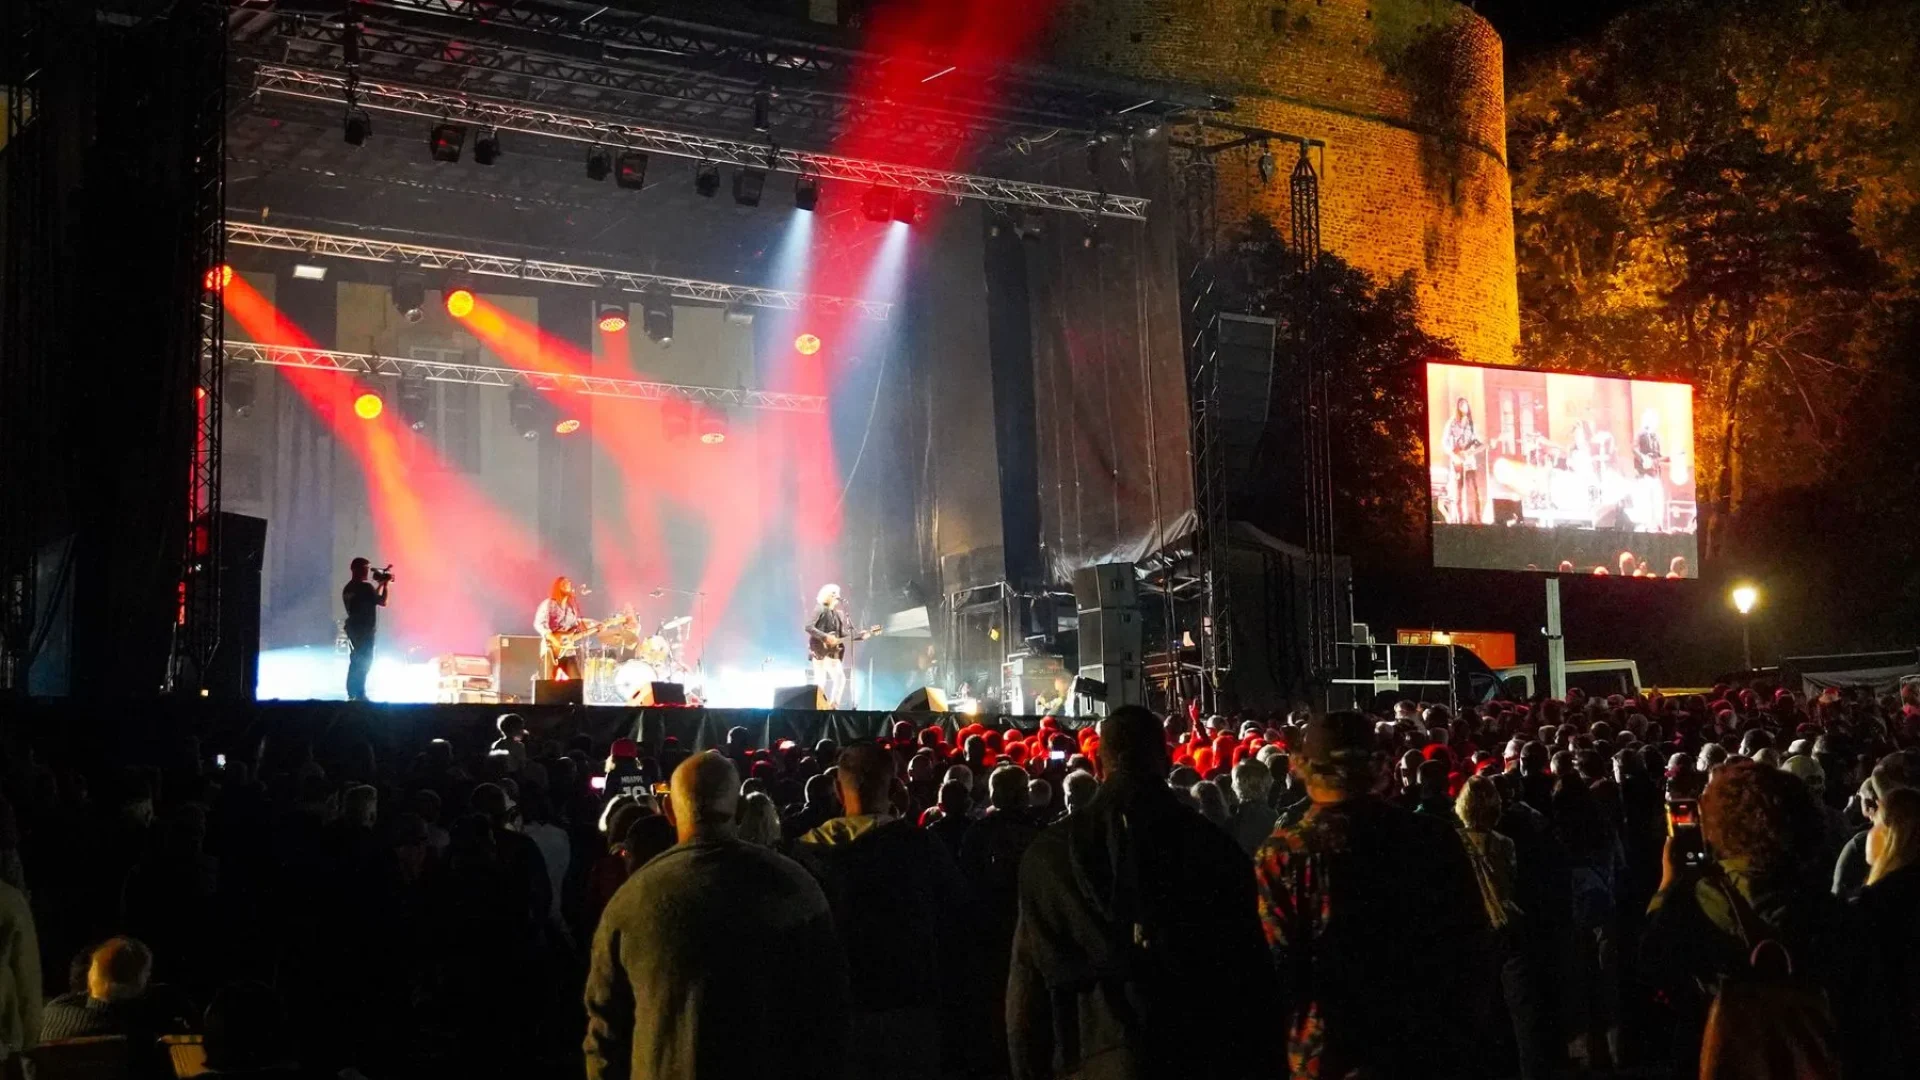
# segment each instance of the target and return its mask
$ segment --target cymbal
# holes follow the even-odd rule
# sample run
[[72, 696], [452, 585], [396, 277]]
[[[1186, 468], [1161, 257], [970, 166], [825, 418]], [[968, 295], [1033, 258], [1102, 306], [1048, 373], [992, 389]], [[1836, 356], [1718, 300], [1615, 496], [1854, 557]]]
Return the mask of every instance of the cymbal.
[[666, 621], [660, 628], [661, 633], [671, 632], [687, 625], [693, 621], [691, 615], [683, 615]]

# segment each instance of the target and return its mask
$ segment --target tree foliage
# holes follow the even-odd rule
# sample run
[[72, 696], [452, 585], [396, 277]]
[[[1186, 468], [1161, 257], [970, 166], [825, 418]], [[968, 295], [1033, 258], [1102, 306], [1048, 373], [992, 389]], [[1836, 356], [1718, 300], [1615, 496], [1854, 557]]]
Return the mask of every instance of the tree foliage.
[[1508, 106], [1525, 361], [1536, 365], [1688, 380], [1696, 385], [1697, 460], [1708, 554], [1714, 554], [1745, 501], [1857, 477], [1867, 440], [1882, 432], [1860, 418], [1878, 402], [1910, 393], [1913, 374], [1901, 340], [1920, 276], [1920, 4], [1824, 0], [1663, 0], [1615, 20], [1598, 40], [1548, 58], [1516, 81]]

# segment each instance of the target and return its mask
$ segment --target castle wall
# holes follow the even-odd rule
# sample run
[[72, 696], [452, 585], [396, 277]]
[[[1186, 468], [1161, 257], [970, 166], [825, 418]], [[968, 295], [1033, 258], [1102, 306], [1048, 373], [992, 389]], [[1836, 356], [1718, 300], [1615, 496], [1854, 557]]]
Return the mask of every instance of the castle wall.
[[[1452, 339], [1471, 361], [1511, 362], [1519, 333], [1510, 181], [1505, 164], [1502, 47], [1498, 36], [1480, 16], [1449, 3], [1418, 0], [1070, 0], [1057, 16], [1050, 60], [1059, 65], [1198, 86], [1236, 101], [1224, 122], [1321, 139], [1327, 144], [1320, 166], [1323, 247], [1384, 280], [1411, 273], [1425, 329]], [[1229, 152], [1219, 157], [1219, 213], [1226, 225], [1260, 212], [1287, 230], [1292, 146], [1275, 145], [1276, 174], [1269, 184], [1258, 175], [1259, 148]]]

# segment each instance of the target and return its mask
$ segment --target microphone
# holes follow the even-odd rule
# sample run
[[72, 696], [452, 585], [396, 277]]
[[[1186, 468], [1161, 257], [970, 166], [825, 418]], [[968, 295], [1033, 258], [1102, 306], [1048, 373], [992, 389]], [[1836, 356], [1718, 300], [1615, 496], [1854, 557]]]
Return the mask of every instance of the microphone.
[[576, 587], [575, 591], [578, 595], [585, 596], [592, 595], [593, 591], [590, 587], [583, 584]]

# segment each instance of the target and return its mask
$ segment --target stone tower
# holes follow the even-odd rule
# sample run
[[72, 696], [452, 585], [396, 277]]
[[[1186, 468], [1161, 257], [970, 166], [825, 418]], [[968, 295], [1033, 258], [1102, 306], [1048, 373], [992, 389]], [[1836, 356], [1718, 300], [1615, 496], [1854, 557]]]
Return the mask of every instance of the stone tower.
[[[1446, 0], [1066, 0], [1055, 21], [1051, 60], [1064, 66], [1203, 88], [1237, 102], [1223, 122], [1325, 140], [1320, 192], [1323, 247], [1384, 281], [1411, 273], [1425, 329], [1451, 339], [1471, 361], [1510, 363], [1519, 334], [1510, 182], [1505, 159], [1502, 44], [1483, 18]], [[1223, 225], [1256, 213], [1269, 216], [1285, 233], [1289, 216], [1287, 175], [1298, 152], [1286, 144], [1271, 146], [1276, 172], [1270, 184], [1259, 175], [1258, 150], [1220, 155], [1217, 205]]]

